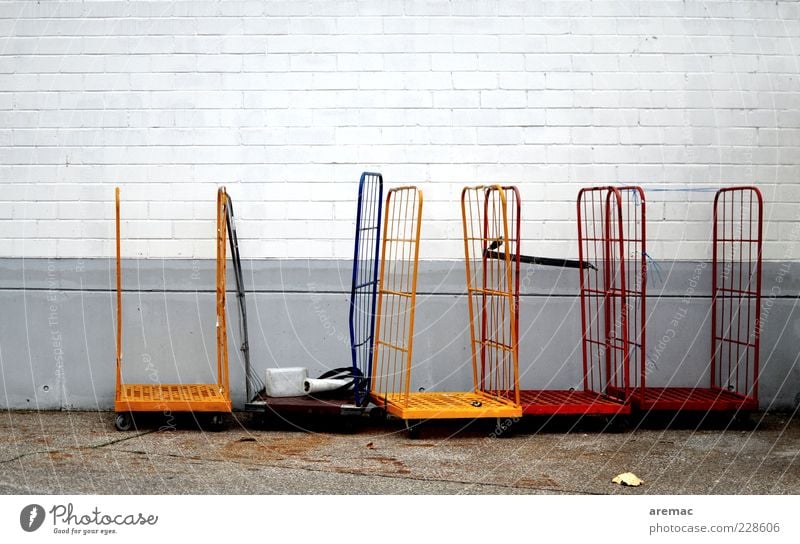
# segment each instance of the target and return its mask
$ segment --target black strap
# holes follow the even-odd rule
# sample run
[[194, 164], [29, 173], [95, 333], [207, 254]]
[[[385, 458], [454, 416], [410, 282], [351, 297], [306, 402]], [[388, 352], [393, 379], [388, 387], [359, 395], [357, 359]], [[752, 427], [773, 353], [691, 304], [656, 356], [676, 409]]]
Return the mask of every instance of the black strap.
[[[596, 267], [589, 263], [576, 260], [542, 257], [523, 255], [519, 255], [519, 259], [521, 263], [568, 268], [591, 269], [596, 270]], [[484, 253], [487, 258], [498, 259], [502, 260], [506, 258], [506, 253], [497, 251], [487, 250]], [[514, 260], [516, 256], [512, 255], [510, 259]]]
[[263, 387], [263, 383], [258, 376], [253, 375], [251, 368], [246, 304], [241, 261], [232, 199], [226, 194], [227, 198], [226, 213], [226, 224], [229, 235], [229, 242], [236, 286], [236, 290], [240, 319], [240, 332], [242, 340], [240, 350], [243, 354], [245, 366], [246, 396], [249, 402], [253, 397], [253, 381], [260, 387]]

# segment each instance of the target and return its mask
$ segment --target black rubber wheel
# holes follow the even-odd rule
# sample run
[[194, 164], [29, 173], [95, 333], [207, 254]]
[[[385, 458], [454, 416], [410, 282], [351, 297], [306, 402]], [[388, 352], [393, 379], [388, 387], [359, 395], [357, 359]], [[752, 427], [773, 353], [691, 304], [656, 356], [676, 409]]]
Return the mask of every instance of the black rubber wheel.
[[353, 434], [357, 432], [359, 426], [359, 422], [357, 416], [344, 416], [339, 423], [339, 431], [343, 434]]
[[736, 430], [740, 430], [744, 431], [756, 429], [756, 425], [752, 418], [752, 413], [748, 411], [738, 411], [734, 416], [731, 422], [731, 427]]
[[130, 413], [117, 413], [114, 419], [114, 423], [116, 430], [123, 432], [131, 430], [133, 426], [133, 419]]
[[421, 420], [404, 420], [407, 434], [408, 438], [413, 439], [419, 438], [421, 430]]
[[629, 429], [630, 425], [630, 418], [626, 415], [615, 415], [607, 417], [606, 422], [606, 432], [614, 434], [624, 433]]
[[387, 413], [383, 408], [376, 406], [368, 410], [370, 420], [377, 422], [382, 422], [386, 420]]
[[264, 412], [259, 412], [253, 416], [253, 420], [259, 429], [264, 430], [270, 428], [272, 423], [272, 419]]
[[212, 432], [219, 432], [224, 430], [226, 424], [224, 414], [216, 413], [211, 415], [208, 419], [208, 430]]
[[514, 433], [514, 427], [515, 421], [510, 418], [497, 418], [494, 433], [495, 438], [509, 438], [513, 437]]

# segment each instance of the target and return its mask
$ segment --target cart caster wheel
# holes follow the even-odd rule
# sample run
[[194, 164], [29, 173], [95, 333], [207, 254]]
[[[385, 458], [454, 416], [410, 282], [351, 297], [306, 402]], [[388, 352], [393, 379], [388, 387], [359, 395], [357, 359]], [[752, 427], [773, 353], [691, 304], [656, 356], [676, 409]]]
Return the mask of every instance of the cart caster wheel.
[[339, 429], [341, 433], [346, 434], [353, 434], [357, 432], [358, 428], [358, 423], [355, 417], [351, 416], [352, 417], [344, 417], [339, 425]]
[[370, 420], [377, 422], [382, 422], [386, 420], [387, 414], [385, 410], [376, 406], [368, 411]]
[[225, 426], [225, 419], [223, 414], [214, 414], [209, 417], [208, 422], [208, 430], [212, 432], [219, 432], [224, 430]]
[[260, 430], [264, 430], [270, 428], [271, 420], [266, 414], [260, 413], [253, 416], [253, 421], [256, 427]]
[[261, 430], [273, 430], [281, 426], [281, 420], [274, 412], [270, 411], [266, 411], [264, 412], [260, 412], [257, 416], [257, 424]]
[[629, 417], [624, 415], [617, 415], [606, 418], [606, 431], [613, 434], [617, 434], [625, 432], [630, 426]]
[[734, 429], [739, 430], [753, 430], [756, 426], [753, 421], [750, 412], [737, 412], [734, 416], [731, 425]]
[[421, 420], [405, 420], [405, 426], [408, 438], [413, 439], [419, 438], [421, 430]]
[[116, 430], [123, 432], [131, 430], [133, 426], [133, 419], [130, 413], [117, 413], [115, 416], [114, 423]]
[[494, 433], [495, 438], [509, 438], [513, 437], [514, 433], [514, 428], [515, 420], [508, 418], [497, 418]]

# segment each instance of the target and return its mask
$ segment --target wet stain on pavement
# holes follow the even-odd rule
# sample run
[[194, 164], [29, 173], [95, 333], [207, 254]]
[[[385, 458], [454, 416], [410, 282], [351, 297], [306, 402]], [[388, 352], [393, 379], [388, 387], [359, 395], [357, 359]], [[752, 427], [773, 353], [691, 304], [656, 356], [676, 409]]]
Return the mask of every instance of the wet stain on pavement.
[[391, 467], [395, 469], [390, 473], [399, 474], [410, 474], [411, 472], [403, 462], [394, 457], [386, 456], [378, 455], [380, 456], [373, 456], [367, 457], [368, 460], [377, 461], [382, 465], [386, 467]]
[[529, 488], [556, 488], [560, 487], [556, 481], [546, 475], [542, 475], [535, 478], [525, 478], [517, 480], [514, 484], [518, 487]]
[[223, 458], [234, 460], [242, 460], [255, 462], [264, 461], [275, 461], [302, 458], [306, 460], [309, 452], [319, 449], [333, 440], [329, 435], [317, 434], [299, 434], [295, 436], [285, 436], [259, 440], [248, 437], [244, 440], [240, 439], [230, 442], [223, 447], [221, 453]]

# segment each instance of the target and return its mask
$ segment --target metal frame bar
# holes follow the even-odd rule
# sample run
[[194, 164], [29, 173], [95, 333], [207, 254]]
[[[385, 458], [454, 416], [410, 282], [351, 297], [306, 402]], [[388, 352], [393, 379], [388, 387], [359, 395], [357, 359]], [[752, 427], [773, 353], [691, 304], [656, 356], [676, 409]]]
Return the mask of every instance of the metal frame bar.
[[116, 297], [117, 301], [116, 316], [116, 369], [115, 400], [120, 401], [122, 381], [121, 375], [122, 357], [122, 297], [121, 274], [121, 240], [120, 217], [120, 187], [115, 187], [115, 221], [116, 243]]
[[226, 284], [226, 238], [227, 230], [226, 226], [228, 201], [226, 190], [222, 186], [217, 193], [217, 238], [216, 271], [217, 276], [216, 285], [217, 347], [217, 380], [224, 396], [230, 399], [229, 376], [229, 366], [227, 346]]

